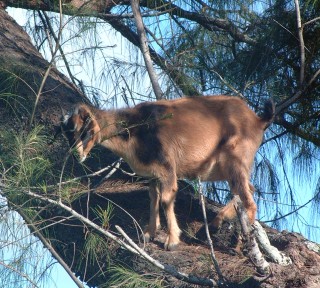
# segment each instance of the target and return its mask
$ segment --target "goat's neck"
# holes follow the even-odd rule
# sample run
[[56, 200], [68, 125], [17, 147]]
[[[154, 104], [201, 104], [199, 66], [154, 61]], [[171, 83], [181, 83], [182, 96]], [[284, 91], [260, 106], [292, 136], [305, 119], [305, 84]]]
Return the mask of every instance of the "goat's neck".
[[101, 138], [101, 142], [108, 140], [112, 138], [117, 135], [116, 111], [109, 110], [109, 111], [100, 110], [96, 110], [95, 112], [94, 110], [95, 118], [100, 128]]

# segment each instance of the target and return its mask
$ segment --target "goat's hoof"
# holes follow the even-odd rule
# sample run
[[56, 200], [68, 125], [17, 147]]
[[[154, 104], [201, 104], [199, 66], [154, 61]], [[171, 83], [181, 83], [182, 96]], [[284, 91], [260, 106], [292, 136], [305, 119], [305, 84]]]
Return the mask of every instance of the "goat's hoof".
[[222, 225], [223, 219], [219, 218], [221, 217], [216, 216], [211, 222], [209, 226], [211, 227], [209, 228], [213, 228], [217, 230], [219, 230], [220, 229]]
[[145, 240], [146, 243], [150, 243], [148, 242], [153, 241], [154, 237], [155, 236], [151, 236], [149, 232], [147, 232], [143, 235], [141, 235], [142, 240]]
[[170, 244], [165, 244], [165, 250], [172, 251], [176, 251], [178, 249], [179, 243], [172, 243]]
[[164, 245], [165, 250], [173, 251], [177, 250], [180, 241], [179, 240], [173, 241], [170, 242], [170, 240], [168, 236], [167, 238]]

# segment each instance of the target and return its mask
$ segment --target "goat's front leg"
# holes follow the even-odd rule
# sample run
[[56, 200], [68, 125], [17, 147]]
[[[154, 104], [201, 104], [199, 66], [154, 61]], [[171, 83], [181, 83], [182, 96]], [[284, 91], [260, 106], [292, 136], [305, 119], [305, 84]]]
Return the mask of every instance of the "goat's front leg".
[[165, 241], [164, 248], [167, 250], [175, 250], [180, 242], [179, 236], [180, 238], [181, 231], [178, 225], [175, 214], [174, 209], [174, 204], [176, 196], [177, 190], [178, 190], [176, 177], [173, 177], [172, 181], [166, 182], [161, 182], [161, 201], [164, 207], [167, 223], [168, 229], [168, 233], [167, 237]]
[[148, 242], [154, 238], [156, 234], [156, 232], [160, 227], [159, 205], [160, 199], [160, 193], [159, 184], [157, 180], [153, 180], [151, 181], [150, 182], [149, 188], [150, 206], [150, 213], [149, 224], [146, 229], [144, 235], [146, 242]]

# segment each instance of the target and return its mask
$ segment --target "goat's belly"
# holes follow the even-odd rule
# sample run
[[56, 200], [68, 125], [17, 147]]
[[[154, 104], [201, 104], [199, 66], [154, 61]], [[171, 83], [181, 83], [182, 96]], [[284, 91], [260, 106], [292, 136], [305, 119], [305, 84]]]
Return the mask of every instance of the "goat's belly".
[[219, 181], [226, 180], [222, 170], [220, 169], [222, 168], [218, 166], [220, 165], [216, 165], [211, 168], [211, 169], [206, 171], [202, 171], [200, 177], [202, 181]]
[[153, 170], [149, 167], [144, 167], [146, 166], [139, 164], [141, 163], [137, 164], [128, 163], [130, 167], [133, 171], [135, 173], [138, 175], [143, 177], [150, 178], [154, 177], [154, 175]]
[[191, 180], [200, 178], [203, 181], [214, 181], [225, 180], [225, 178], [222, 172], [220, 165], [214, 161], [211, 161], [204, 163], [201, 165], [194, 167], [191, 166], [185, 167], [184, 171], [180, 171], [178, 174], [179, 179], [186, 178]]

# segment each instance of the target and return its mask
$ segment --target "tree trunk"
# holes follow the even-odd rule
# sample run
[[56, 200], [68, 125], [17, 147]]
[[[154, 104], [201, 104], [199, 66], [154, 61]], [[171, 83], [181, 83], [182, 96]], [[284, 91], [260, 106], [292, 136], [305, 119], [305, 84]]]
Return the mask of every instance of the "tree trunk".
[[[99, 255], [92, 261], [86, 248], [89, 238], [93, 235], [104, 237], [78, 220], [66, 218], [71, 215], [57, 207], [49, 205], [43, 210], [43, 203], [36, 202], [39, 210], [33, 221], [25, 215], [26, 223], [41, 219], [40, 224], [35, 224], [34, 230], [44, 227], [48, 224], [54, 224], [41, 231], [42, 235], [52, 246], [72, 271], [91, 286], [98, 286], [106, 283], [112, 274], [108, 266], [125, 263], [140, 274], [151, 272], [163, 279], [163, 283], [172, 287], [189, 287], [191, 286], [151, 267], [150, 264], [130, 252], [124, 250], [110, 240], [105, 240], [106, 246], [95, 246], [94, 251]], [[312, 251], [308, 242], [298, 234], [283, 232], [267, 229], [271, 243], [292, 259], [293, 263], [288, 266], [270, 263], [273, 274], [262, 282], [259, 282], [255, 269], [249, 260], [242, 255], [234, 253], [233, 249], [237, 244], [239, 226], [234, 222], [232, 226], [226, 224], [216, 233], [211, 234], [216, 255], [223, 276], [235, 286], [250, 287], [319, 287], [320, 279], [320, 263], [319, 246], [317, 251]], [[23, 133], [30, 128], [30, 116], [35, 100], [36, 94], [48, 65], [32, 44], [29, 37], [5, 11], [0, 9], [0, 126]], [[117, 224], [139, 244], [139, 236], [131, 218], [118, 207], [126, 209], [142, 226], [148, 222], [149, 200], [145, 181], [137, 182], [130, 176], [117, 172], [106, 182], [100, 183], [102, 174], [88, 181], [85, 177], [74, 194], [80, 191], [83, 195], [70, 203], [73, 209], [93, 221], [97, 218], [94, 209], [105, 208], [111, 200], [119, 206], [114, 205], [113, 217], [105, 229], [116, 232], [114, 228]], [[216, 278], [216, 274], [208, 260], [211, 251], [205, 242], [207, 237], [204, 232], [201, 207], [190, 186], [181, 182], [176, 204], [176, 214], [183, 230], [182, 243], [178, 251], [170, 252], [162, 250], [165, 231], [160, 231], [156, 241], [146, 245], [145, 250], [162, 263], [175, 266], [178, 270], [203, 277]], [[68, 110], [74, 103], [89, 102], [66, 77], [53, 67], [46, 82], [36, 110], [36, 122], [44, 125], [48, 135], [52, 135], [61, 118], [60, 106]], [[47, 152], [52, 160], [56, 169], [64, 168], [64, 157], [68, 152], [67, 144], [61, 136], [48, 145]], [[101, 148], [97, 148], [94, 154], [104, 156], [90, 159], [87, 164], [90, 171], [96, 171], [115, 161], [115, 156]], [[64, 170], [75, 175], [86, 175], [87, 171], [69, 156]], [[208, 220], [212, 219], [219, 208], [208, 200], [207, 209]], [[20, 210], [20, 205], [8, 199], [10, 208]], [[16, 96], [9, 100], [2, 97], [6, 93]], [[34, 202], [26, 202], [25, 205], [33, 206]], [[93, 188], [89, 192], [82, 191]]]

